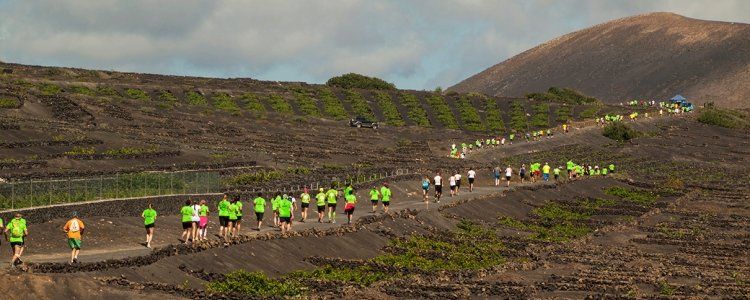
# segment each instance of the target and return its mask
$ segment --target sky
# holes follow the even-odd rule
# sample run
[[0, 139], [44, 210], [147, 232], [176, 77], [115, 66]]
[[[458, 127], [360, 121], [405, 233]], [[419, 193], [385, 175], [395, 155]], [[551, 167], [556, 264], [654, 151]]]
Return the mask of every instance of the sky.
[[343, 0], [297, 1], [275, 0], [264, 1], [176, 0], [0, 0], [0, 60], [15, 63], [151, 73], [229, 78], [244, 77], [266, 80], [324, 83], [330, 77], [351, 72], [379, 77], [396, 84], [399, 88], [432, 90], [437, 87], [446, 88], [497, 63], [555, 37], [610, 20], [642, 13], [666, 11], [694, 18], [735, 22], [750, 23], [750, 0], [520, 0], [516, 1], [448, 0]]

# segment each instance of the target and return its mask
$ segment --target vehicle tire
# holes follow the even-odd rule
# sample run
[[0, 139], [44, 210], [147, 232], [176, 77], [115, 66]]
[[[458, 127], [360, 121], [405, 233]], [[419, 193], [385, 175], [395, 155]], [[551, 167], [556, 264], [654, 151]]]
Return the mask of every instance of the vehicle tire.
[[355, 126], [358, 128], [361, 128], [362, 125], [359, 123]]

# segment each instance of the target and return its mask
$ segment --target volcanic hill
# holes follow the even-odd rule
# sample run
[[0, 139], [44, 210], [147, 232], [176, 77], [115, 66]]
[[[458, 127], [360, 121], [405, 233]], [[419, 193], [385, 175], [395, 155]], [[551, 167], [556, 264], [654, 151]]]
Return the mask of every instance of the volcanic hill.
[[631, 99], [667, 99], [679, 93], [697, 103], [713, 102], [721, 106], [734, 107], [750, 107], [750, 86], [746, 84], [750, 78], [750, 24], [710, 21], [693, 19], [671, 13], [651, 13], [614, 20], [559, 37], [537, 46], [489, 68], [457, 84], [449, 89], [458, 92], [481, 92], [489, 95], [522, 96], [530, 92], [542, 92], [553, 86], [572, 88], [601, 99], [606, 103], [617, 103]]

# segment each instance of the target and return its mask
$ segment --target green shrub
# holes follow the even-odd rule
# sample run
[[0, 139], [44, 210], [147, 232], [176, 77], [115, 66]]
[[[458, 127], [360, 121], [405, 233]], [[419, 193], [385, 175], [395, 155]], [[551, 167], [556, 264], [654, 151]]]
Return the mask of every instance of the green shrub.
[[334, 87], [338, 87], [346, 89], [356, 88], [365, 89], [390, 90], [395, 90], [396, 88], [394, 84], [390, 83], [378, 78], [365, 76], [363, 75], [353, 73], [349, 73], [343, 75], [334, 77], [329, 79], [326, 83], [326, 85]]
[[736, 110], [713, 108], [709, 108], [701, 111], [698, 117], [698, 121], [705, 124], [714, 125], [727, 128], [738, 129], [750, 128], [750, 116], [746, 113]]
[[652, 192], [644, 190], [632, 189], [627, 188], [623, 187], [615, 186], [604, 189], [604, 193], [608, 195], [615, 196], [622, 198], [641, 205], [645, 206], [649, 206], [653, 204], [659, 197], [658, 195]]
[[196, 106], [206, 106], [209, 104], [208, 103], [204, 96], [200, 92], [194, 91], [188, 91], [186, 94], [186, 99], [187, 97], [188, 104]]
[[159, 92], [158, 100], [165, 103], [169, 104], [171, 106], [177, 103], [178, 101], [177, 97], [172, 93], [168, 90], [163, 90]]
[[299, 282], [307, 280], [311, 278], [328, 282], [354, 284], [360, 286], [369, 286], [374, 283], [379, 281], [396, 277], [391, 274], [386, 273], [369, 266], [361, 266], [350, 268], [333, 267], [327, 264], [326, 266], [309, 271], [296, 271], [284, 276], [284, 281], [295, 282]]
[[484, 131], [485, 127], [477, 111], [467, 96], [465, 95], [460, 97], [456, 103], [457, 108], [460, 116], [463, 123], [463, 128], [470, 131]]
[[107, 86], [98, 86], [96, 89], [96, 94], [100, 96], [118, 97], [120, 96], [118, 92], [114, 88]]
[[540, 103], [531, 107], [534, 113], [531, 121], [531, 125], [537, 127], [549, 127], [549, 105], [545, 103]]
[[343, 120], [347, 119], [348, 115], [341, 101], [330, 89], [326, 88], [321, 88], [319, 91], [319, 97], [323, 104], [323, 108], [326, 115], [336, 120]]
[[541, 207], [536, 208], [531, 211], [532, 219], [528, 221], [520, 221], [507, 216], [502, 216], [498, 223], [503, 226], [531, 232], [530, 239], [551, 242], [564, 242], [584, 236], [588, 234], [593, 230], [584, 224], [591, 218], [589, 214], [580, 213], [564, 208], [558, 204], [550, 202]]
[[275, 112], [283, 114], [292, 114], [293, 112], [292, 108], [285, 98], [284, 100], [282, 96], [275, 94], [271, 94], [267, 97], [271, 107]]
[[92, 155], [96, 153], [95, 149], [92, 147], [88, 148], [76, 146], [75, 146], [70, 150], [65, 152], [64, 154], [68, 156], [81, 155]]
[[564, 88], [550, 87], [547, 92], [539, 93], [530, 93], [525, 96], [530, 99], [550, 101], [569, 104], [586, 104], [601, 103], [598, 99], [584, 95], [577, 91], [568, 88]]
[[61, 90], [63, 89], [58, 86], [50, 83], [42, 83], [38, 85], [38, 88], [43, 95], [54, 95], [58, 94], [63, 91]]
[[224, 293], [228, 294], [235, 293], [252, 297], [265, 298], [288, 297], [299, 295], [300, 291], [297, 286], [293, 283], [269, 278], [264, 274], [260, 272], [249, 272], [242, 270], [237, 270], [226, 275], [226, 279], [219, 281], [212, 281], [206, 284], [206, 290], [212, 293]]
[[488, 268], [505, 263], [506, 259], [502, 254], [501, 250], [506, 248], [502, 241], [494, 231], [486, 229], [466, 221], [461, 221], [456, 231], [448, 231], [441, 233], [440, 238], [414, 235], [407, 239], [397, 239], [391, 242], [390, 248], [394, 249], [393, 253], [386, 254], [373, 258], [372, 261], [383, 265], [407, 268], [416, 268], [427, 271], [450, 270], [476, 270]]
[[249, 111], [258, 113], [262, 113], [266, 111], [265, 106], [261, 102], [256, 94], [250, 93], [249, 92], [243, 94], [240, 98], [241, 103], [243, 103], [244, 108]]
[[108, 155], [115, 156], [138, 155], [151, 153], [155, 153], [159, 151], [158, 148], [153, 147], [149, 148], [124, 147], [121, 148], [104, 150], [103, 154]]
[[571, 111], [569, 106], [565, 105], [557, 109], [555, 115], [556, 113], [556, 120], [563, 123], [567, 122], [572, 119], [571, 116]]
[[518, 131], [526, 131], [528, 128], [528, 120], [524, 106], [522, 101], [516, 100], [511, 103], [511, 128]]
[[600, 109], [600, 107], [596, 106], [591, 106], [593, 107], [589, 107], [579, 113], [579, 117], [583, 119], [587, 119], [594, 118], [599, 111]]
[[17, 108], [20, 104], [20, 103], [16, 98], [12, 98], [9, 97], [5, 98], [0, 98], [0, 108]]
[[132, 99], [144, 101], [149, 101], [150, 99], [149, 95], [144, 91], [140, 89], [128, 88], [125, 92], [128, 97]]
[[371, 108], [362, 95], [355, 91], [348, 88], [345, 92], [345, 99], [350, 105], [352, 109], [357, 116], [362, 116], [367, 118], [370, 120], [375, 120], [375, 116]]
[[621, 141], [626, 141], [634, 138], [638, 136], [638, 132], [632, 129], [626, 125], [621, 122], [614, 122], [606, 125], [603, 129], [602, 134], [607, 137], [614, 140]]
[[315, 117], [320, 117], [321, 115], [320, 111], [315, 100], [311, 97], [309, 92], [305, 90], [301, 89], [296, 89], [294, 92], [296, 98], [297, 104], [303, 115]]
[[375, 97], [382, 112], [385, 118], [387, 124], [394, 126], [404, 126], [405, 123], [397, 107], [389, 94], [385, 92], [376, 92]]
[[488, 98], [484, 100], [485, 117], [485, 121], [487, 125], [487, 129], [493, 133], [497, 133], [505, 131], [505, 126], [504, 122], [502, 118], [502, 114], [499, 108], [495, 99]]
[[441, 123], [445, 128], [452, 129], [457, 129], [459, 128], [456, 120], [452, 111], [443, 98], [438, 94], [433, 93], [425, 98], [426, 102], [430, 105], [435, 113], [436, 117]]
[[213, 106], [218, 109], [229, 112], [235, 114], [239, 113], [241, 108], [237, 105], [228, 93], [215, 93], [212, 98]]
[[414, 95], [407, 92], [402, 92], [398, 94], [401, 101], [401, 104], [408, 109], [408, 117], [415, 125], [425, 127], [433, 127], [429, 120], [425, 111], [421, 104]]
[[73, 93], [85, 95], [89, 96], [93, 96], [96, 95], [96, 91], [84, 86], [72, 86], [70, 89]]
[[282, 177], [282, 173], [278, 171], [268, 171], [264, 170], [251, 173], [244, 173], [236, 175], [226, 180], [226, 183], [231, 186], [244, 186], [262, 182], [268, 182], [274, 180], [280, 179]]

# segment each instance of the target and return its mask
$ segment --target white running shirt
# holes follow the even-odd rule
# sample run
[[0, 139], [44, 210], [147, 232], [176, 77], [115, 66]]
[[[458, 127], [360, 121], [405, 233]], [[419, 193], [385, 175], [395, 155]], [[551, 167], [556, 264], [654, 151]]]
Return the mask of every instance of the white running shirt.
[[505, 172], [505, 176], [510, 177], [512, 176], [512, 170], [509, 166], [509, 168], [506, 168]]
[[455, 176], [451, 176], [450, 178], [449, 176], [449, 182], [450, 186], [454, 186], [456, 185], [456, 181]]
[[198, 204], [196, 204], [192, 206], [193, 210], [193, 214], [191, 218], [191, 221], [195, 222], [199, 222], [200, 220], [200, 212], [201, 206]]
[[459, 174], [455, 174], [454, 176], [456, 181], [460, 181], [462, 176]]
[[438, 175], [434, 177], [434, 183], [435, 181], [434, 185], [437, 186], [442, 186], [442, 177]]
[[470, 170], [469, 172], [468, 170], [468, 178], [472, 179], [476, 177], [475, 176], [476, 172], [474, 170]]

